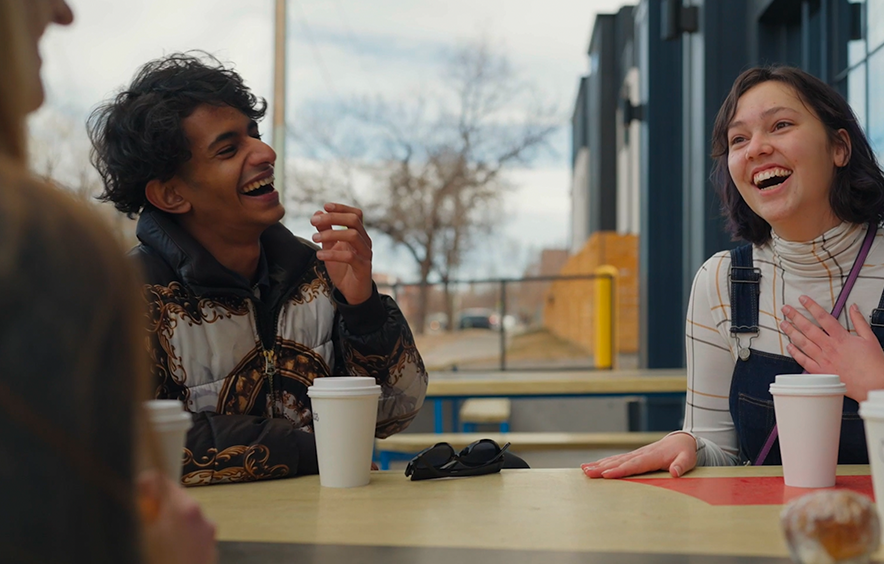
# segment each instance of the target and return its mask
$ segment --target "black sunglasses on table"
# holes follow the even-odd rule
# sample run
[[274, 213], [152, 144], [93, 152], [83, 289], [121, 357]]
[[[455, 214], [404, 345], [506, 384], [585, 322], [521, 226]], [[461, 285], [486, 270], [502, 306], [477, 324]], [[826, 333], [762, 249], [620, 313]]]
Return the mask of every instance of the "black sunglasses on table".
[[468, 445], [457, 454], [454, 449], [448, 442], [438, 443], [419, 452], [408, 464], [405, 471], [405, 476], [410, 476], [412, 481], [449, 477], [474, 476], [499, 472], [504, 464], [504, 453], [511, 444], [507, 442], [502, 448], [494, 441], [490, 439], [482, 439]]

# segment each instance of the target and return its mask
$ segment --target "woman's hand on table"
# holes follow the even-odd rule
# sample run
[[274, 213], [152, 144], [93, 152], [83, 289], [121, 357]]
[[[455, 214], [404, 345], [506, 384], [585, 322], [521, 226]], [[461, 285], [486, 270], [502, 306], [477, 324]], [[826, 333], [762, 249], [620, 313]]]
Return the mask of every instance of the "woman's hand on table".
[[619, 478], [656, 471], [669, 471], [673, 477], [679, 477], [695, 467], [697, 462], [696, 449], [696, 440], [690, 435], [686, 433], [673, 433], [656, 442], [628, 453], [605, 458], [592, 463], [584, 464], [580, 467], [589, 478]]
[[847, 387], [846, 395], [857, 401], [865, 401], [869, 390], [884, 388], [884, 352], [869, 324], [855, 304], [850, 306], [848, 314], [856, 330], [856, 336], [850, 333], [829, 313], [808, 296], [802, 296], [798, 299], [817, 321], [817, 326], [791, 306], [783, 306], [782, 311], [786, 318], [779, 326], [790, 339], [787, 349], [791, 356], [810, 374], [836, 374]]
[[216, 530], [215, 525], [206, 519], [198, 503], [179, 485], [160, 472], [153, 470], [141, 472], [137, 481], [139, 506], [142, 519], [143, 542], [145, 550], [145, 563], [150, 564], [217, 564]]

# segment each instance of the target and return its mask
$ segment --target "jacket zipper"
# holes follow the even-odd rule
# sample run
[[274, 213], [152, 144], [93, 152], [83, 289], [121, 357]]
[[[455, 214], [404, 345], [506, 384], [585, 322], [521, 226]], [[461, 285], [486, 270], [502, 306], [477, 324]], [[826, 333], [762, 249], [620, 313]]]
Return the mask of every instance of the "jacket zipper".
[[[255, 319], [255, 327], [258, 344], [265, 362], [264, 369], [264, 374], [268, 381], [270, 389], [270, 417], [276, 417], [275, 405], [276, 393], [274, 377], [277, 373], [277, 357], [275, 349], [276, 336], [278, 327], [278, 321], [284, 305], [290, 296], [294, 294], [300, 286], [301, 282], [307, 277], [312, 270], [313, 262], [289, 289], [282, 295], [272, 316], [272, 322], [265, 332], [258, 310], [260, 306], [252, 300], [248, 300], [252, 306]], [[265, 336], [269, 338], [270, 348], [265, 345]]]
[[[275, 418], [276, 414], [275, 406], [276, 393], [274, 377], [277, 372], [276, 359], [276, 353], [274, 347], [275, 339], [269, 339], [270, 347], [265, 342], [262, 320], [259, 310], [260, 305], [251, 300], [247, 300], [250, 306], [255, 320], [254, 327], [257, 345], [264, 360], [264, 367], [263, 374], [267, 380], [269, 389], [268, 392], [270, 416]], [[274, 318], [275, 323], [278, 319], [278, 314]]]
[[272, 418], [276, 416], [275, 410], [276, 394], [274, 382], [274, 376], [277, 372], [276, 365], [276, 355], [274, 350], [268, 350], [264, 348], [262, 342], [262, 352], [265, 362], [264, 372], [265, 376], [268, 380], [270, 388], [270, 414]]

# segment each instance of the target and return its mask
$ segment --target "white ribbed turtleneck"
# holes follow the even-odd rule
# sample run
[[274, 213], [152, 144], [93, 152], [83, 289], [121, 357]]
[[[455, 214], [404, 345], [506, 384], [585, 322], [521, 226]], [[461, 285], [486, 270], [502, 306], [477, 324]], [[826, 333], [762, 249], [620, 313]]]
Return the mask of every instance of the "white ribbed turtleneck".
[[[729, 332], [731, 316], [728, 277], [730, 266], [730, 253], [724, 250], [706, 261], [695, 277], [687, 313], [686, 330], [686, 351], [688, 386], [684, 428], [698, 438], [698, 465], [737, 464], [738, 444], [728, 405], [731, 378], [738, 352], [736, 342]], [[863, 225], [842, 223], [808, 243], [787, 241], [773, 234], [769, 243], [753, 249], [754, 264], [761, 270], [759, 305], [759, 333], [751, 342], [751, 349], [787, 356], [788, 337], [778, 328], [783, 318], [781, 307], [788, 304], [807, 317], [813, 319], [798, 301], [799, 296], [808, 295], [827, 310], [831, 310], [861, 246], [867, 227]], [[880, 228], [846, 305], [856, 303], [867, 319], [879, 302], [884, 286], [884, 234]], [[839, 319], [842, 325], [855, 332], [848, 319], [846, 306]], [[748, 336], [743, 336], [742, 345], [748, 344]]]

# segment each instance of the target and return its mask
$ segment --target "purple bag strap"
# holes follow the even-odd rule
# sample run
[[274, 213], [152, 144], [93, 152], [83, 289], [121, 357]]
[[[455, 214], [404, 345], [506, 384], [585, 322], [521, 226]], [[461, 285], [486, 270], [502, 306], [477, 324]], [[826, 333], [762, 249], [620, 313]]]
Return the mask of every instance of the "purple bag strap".
[[[856, 280], [869, 251], [877, 231], [877, 223], [871, 221], [861, 248], [855, 260], [844, 285], [841, 290], [831, 313], [833, 317], [837, 318], [841, 313], [846, 303], [849, 294]], [[766, 459], [774, 443], [778, 436], [778, 428], [775, 424], [757, 457], [754, 463], [757, 466], [762, 465]]]

